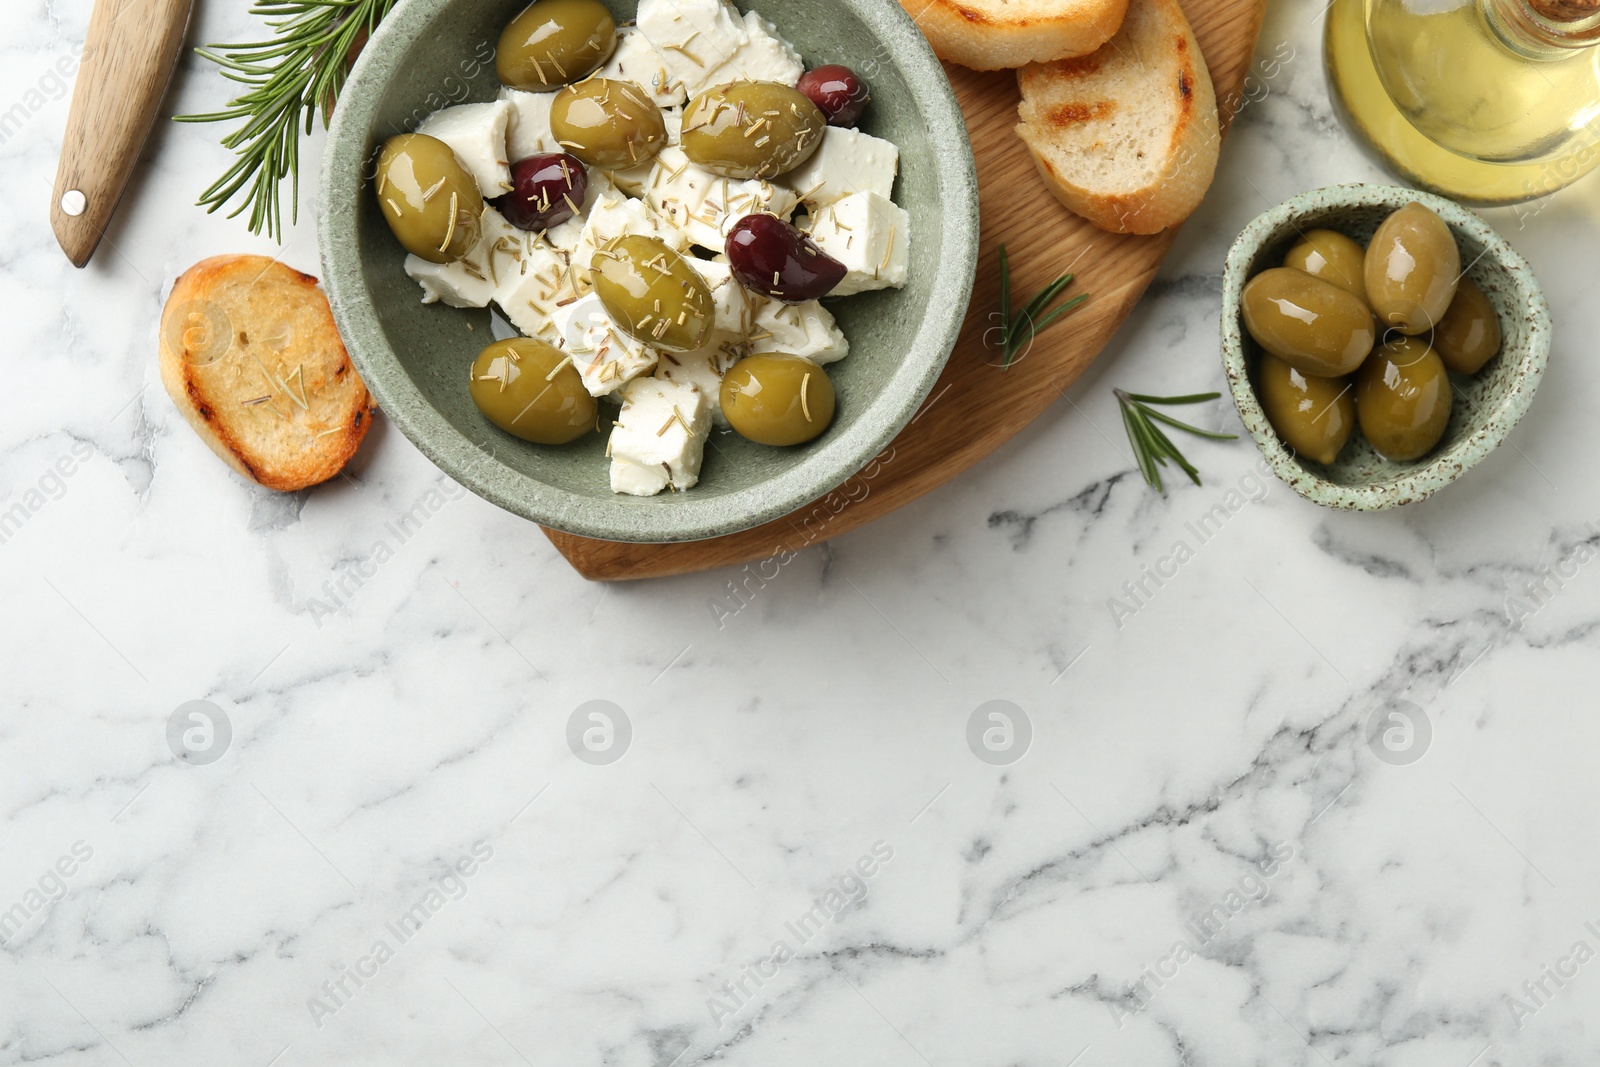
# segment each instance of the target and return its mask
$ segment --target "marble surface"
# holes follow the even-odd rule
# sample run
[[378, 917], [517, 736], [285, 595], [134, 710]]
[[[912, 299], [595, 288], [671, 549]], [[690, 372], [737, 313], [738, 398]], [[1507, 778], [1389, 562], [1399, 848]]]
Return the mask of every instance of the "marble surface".
[[[1320, 4], [1290, 0], [1272, 6], [1260, 52], [1283, 61], [1228, 142], [1216, 186], [1138, 313], [1068, 398], [978, 470], [868, 529], [803, 554], [767, 579], [729, 572], [613, 589], [580, 581], [533, 528], [453, 488], [397, 434], [380, 426], [344, 480], [289, 498], [249, 488], [214, 459], [171, 408], [155, 376], [155, 319], [170, 280], [197, 257], [270, 245], [188, 205], [225, 160], [212, 128], [162, 127], [107, 242], [86, 271], [70, 269], [49, 235], [45, 208], [68, 101], [56, 67], [83, 36], [89, 0], [25, 0], [0, 29], [5, 109], [0, 297], [8, 318], [0, 425], [0, 698], [0, 1064], [615, 1064], [1136, 1065], [1207, 1064], [1578, 1065], [1600, 1056], [1600, 814], [1595, 772], [1600, 493], [1594, 481], [1599, 187], [1591, 180], [1528, 212], [1489, 214], [1542, 274], [1558, 324], [1551, 368], [1531, 416], [1483, 466], [1433, 501], [1382, 516], [1326, 513], [1265, 478], [1248, 443], [1194, 445], [1207, 484], [1147, 492], [1127, 456], [1109, 387], [1180, 391], [1223, 387], [1216, 340], [1220, 265], [1229, 240], [1257, 212], [1306, 188], [1382, 176], [1344, 138], [1329, 109], [1319, 61]], [[192, 58], [178, 76], [169, 111], [215, 107], [227, 87]], [[201, 3], [197, 40], [248, 35], [243, 5]], [[313, 233], [302, 221], [283, 255], [315, 272]], [[1220, 404], [1203, 418], [1237, 429]]]

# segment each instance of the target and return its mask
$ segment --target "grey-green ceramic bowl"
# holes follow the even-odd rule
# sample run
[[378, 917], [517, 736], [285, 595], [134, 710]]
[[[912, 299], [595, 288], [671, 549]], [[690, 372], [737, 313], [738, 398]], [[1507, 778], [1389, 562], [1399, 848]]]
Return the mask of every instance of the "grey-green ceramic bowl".
[[[1240, 417], [1276, 474], [1302, 496], [1318, 504], [1339, 509], [1378, 511], [1422, 500], [1451, 483], [1495, 449], [1527, 411], [1547, 363], [1551, 337], [1549, 310], [1529, 263], [1481, 217], [1445, 198], [1407, 188], [1356, 184], [1325, 188], [1302, 194], [1258, 217], [1242, 232], [1229, 253], [1224, 271], [1221, 325], [1223, 363]], [[1301, 233], [1318, 227], [1340, 231], [1365, 244], [1388, 213], [1415, 201], [1432, 209], [1451, 227], [1460, 247], [1464, 273], [1485, 291], [1498, 313], [1504, 337], [1502, 350], [1474, 377], [1451, 376], [1455, 387], [1452, 414], [1442, 441], [1429, 455], [1410, 463], [1391, 462], [1378, 455], [1357, 432], [1331, 465], [1324, 466], [1294, 455], [1281, 441], [1261, 408], [1252, 381], [1260, 350], [1243, 328], [1239, 299], [1245, 283], [1258, 272], [1278, 265]]]
[[[499, 87], [491, 58], [499, 32], [528, 0], [401, 0], [370, 40], [351, 75], [332, 123], [321, 181], [320, 236], [327, 289], [341, 333], [367, 385], [393, 423], [446, 473], [479, 495], [517, 514], [572, 534], [633, 542], [689, 541], [729, 533], [780, 517], [827, 493], [870, 462], [914, 415], [944, 367], [968, 306], [977, 261], [978, 223], [975, 167], [964, 121], [948, 80], [923, 36], [893, 0], [757, 0], [739, 5], [762, 12], [811, 64], [844, 63], [868, 78], [874, 98], [861, 127], [898, 145], [903, 166], [894, 196], [912, 219], [910, 285], [830, 303], [853, 348], [847, 359], [829, 368], [839, 397], [837, 421], [817, 442], [794, 449], [768, 449], [729, 434], [714, 433], [698, 488], [644, 500], [611, 494], [602, 433], [561, 449], [527, 444], [497, 431], [475, 408], [468, 395], [468, 366], [491, 337], [490, 312], [421, 305], [417, 286], [403, 274], [403, 251], [387, 230], [370, 191], [369, 162], [384, 139], [412, 128], [431, 111], [446, 104], [493, 98]], [[620, 20], [632, 18], [637, 0], [607, 0]]]

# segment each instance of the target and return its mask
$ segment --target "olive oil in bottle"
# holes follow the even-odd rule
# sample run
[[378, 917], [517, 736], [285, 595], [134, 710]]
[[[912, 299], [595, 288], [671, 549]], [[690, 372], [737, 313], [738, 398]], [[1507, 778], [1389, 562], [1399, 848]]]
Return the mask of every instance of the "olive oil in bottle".
[[1478, 203], [1514, 203], [1550, 194], [1578, 179], [1600, 163], [1600, 7], [1600, 0], [1335, 0], [1327, 16], [1324, 45], [1330, 88], [1350, 124], [1392, 167], [1414, 183], [1455, 198]]

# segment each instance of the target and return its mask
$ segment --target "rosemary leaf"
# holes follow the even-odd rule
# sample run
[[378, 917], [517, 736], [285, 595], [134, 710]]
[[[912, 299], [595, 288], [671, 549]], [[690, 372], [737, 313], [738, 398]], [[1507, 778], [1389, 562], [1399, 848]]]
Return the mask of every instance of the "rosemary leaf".
[[1144, 404], [1176, 405], [1206, 402], [1218, 399], [1221, 393], [1216, 392], [1210, 392], [1176, 397], [1161, 397], [1139, 394], [1119, 394], [1127, 400]]
[[1147, 419], [1143, 423], [1151, 438], [1156, 442], [1163, 452], [1173, 460], [1189, 477], [1197, 485], [1201, 484], [1197, 470], [1182, 454], [1162, 430]]
[[1158, 469], [1167, 465], [1169, 459], [1179, 467], [1196, 486], [1202, 484], [1197, 468], [1187, 460], [1171, 439], [1156, 423], [1162, 423], [1195, 436], [1217, 440], [1236, 440], [1236, 435], [1204, 430], [1180, 421], [1152, 408], [1150, 404], [1193, 404], [1218, 399], [1219, 393], [1197, 394], [1167, 398], [1127, 393], [1120, 389], [1115, 389], [1129, 441], [1134, 450], [1140, 471], [1147, 483], [1159, 492], [1166, 492]]
[[1025, 353], [1037, 335], [1085, 302], [1089, 298], [1085, 293], [1051, 310], [1051, 305], [1074, 280], [1075, 275], [1068, 273], [1062, 275], [1034, 296], [1020, 312], [1013, 313], [1011, 301], [1011, 274], [1007, 249], [1001, 244], [999, 252], [1000, 292], [999, 328], [1000, 347], [1002, 358], [1001, 369], [1008, 369], [1021, 354]]
[[1121, 412], [1125, 428], [1130, 441], [1134, 446], [1135, 456], [1142, 475], [1148, 484], [1160, 491], [1164, 491], [1161, 479], [1146, 440], [1136, 424], [1136, 414], [1130, 405], [1121, 405]]
[[1204, 430], [1172, 418], [1162, 413], [1149, 408], [1141, 404], [1140, 408], [1147, 417], [1158, 420], [1176, 428], [1200, 437], [1217, 440], [1236, 440], [1238, 435]]
[[999, 251], [1000, 305], [1000, 328], [1002, 349], [1007, 352], [1010, 348], [1011, 328], [1010, 302], [1011, 294], [1009, 261], [1005, 246], [1001, 245]]
[[1134, 422], [1153, 460], [1162, 467], [1167, 466], [1168, 460], [1176, 450], [1170, 441], [1162, 434], [1157, 431], [1141, 412], [1135, 409], [1133, 413]]
[[1063, 275], [1035, 296], [1023, 310], [1022, 317], [1030, 321], [1037, 320], [1043, 311], [1074, 279], [1074, 275], [1069, 273]]
[[1031, 330], [1036, 333], [1044, 330], [1058, 319], [1073, 310], [1089, 298], [1085, 293], [1080, 295], [1065, 303], [1058, 306], [1048, 314], [1035, 325], [1030, 326]]

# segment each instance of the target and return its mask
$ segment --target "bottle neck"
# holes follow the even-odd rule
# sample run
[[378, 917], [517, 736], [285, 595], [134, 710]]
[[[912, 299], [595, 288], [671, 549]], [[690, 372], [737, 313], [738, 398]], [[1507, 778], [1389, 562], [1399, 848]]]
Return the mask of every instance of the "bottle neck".
[[1600, 44], [1600, 9], [1590, 0], [1479, 0], [1480, 9], [1488, 27], [1505, 46], [1517, 54], [1536, 60], [1562, 60], [1572, 58], [1575, 52]]

